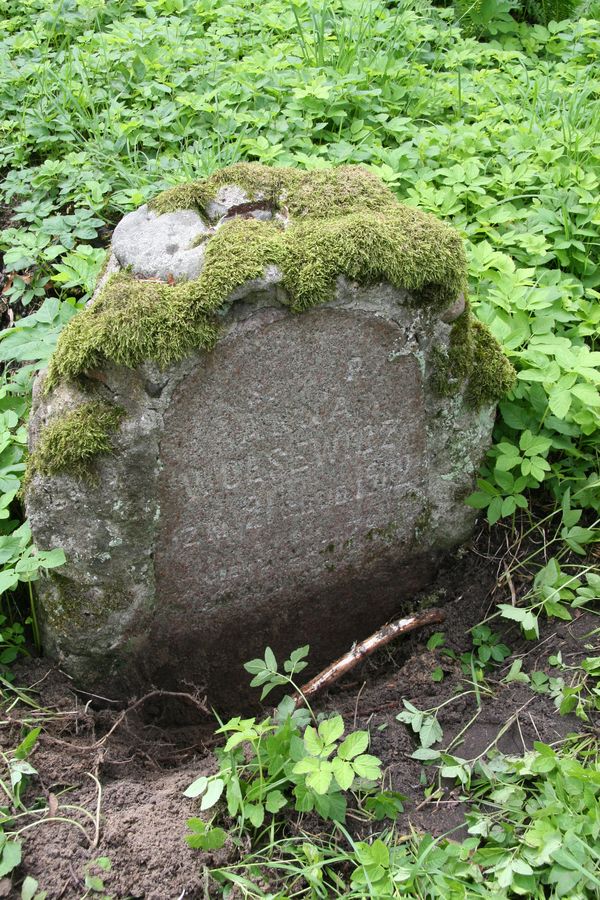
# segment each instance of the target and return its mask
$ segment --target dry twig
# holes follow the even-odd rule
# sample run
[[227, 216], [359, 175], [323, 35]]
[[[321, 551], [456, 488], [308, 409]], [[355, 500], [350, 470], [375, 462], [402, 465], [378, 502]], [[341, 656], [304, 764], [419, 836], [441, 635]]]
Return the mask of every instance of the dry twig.
[[400, 635], [434, 624], [442, 623], [445, 619], [445, 613], [438, 609], [433, 609], [421, 614], [400, 619], [386, 625], [366, 639], [354, 645], [350, 651], [327, 667], [301, 688], [301, 692], [296, 696], [295, 701], [296, 708], [302, 707], [306, 699], [329, 687], [345, 674], [357, 666], [362, 660]]

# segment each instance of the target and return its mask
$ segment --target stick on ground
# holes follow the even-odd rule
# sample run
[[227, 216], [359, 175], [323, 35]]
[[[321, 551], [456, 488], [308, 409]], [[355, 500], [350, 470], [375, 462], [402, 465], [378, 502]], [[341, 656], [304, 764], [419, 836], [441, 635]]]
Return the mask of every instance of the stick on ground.
[[445, 620], [445, 613], [439, 609], [432, 609], [420, 614], [400, 619], [386, 625], [364, 640], [354, 645], [350, 651], [328, 666], [301, 688], [301, 692], [295, 698], [295, 708], [301, 707], [305, 701], [326, 688], [328, 688], [370, 654], [394, 640], [398, 636], [429, 625], [441, 623]]

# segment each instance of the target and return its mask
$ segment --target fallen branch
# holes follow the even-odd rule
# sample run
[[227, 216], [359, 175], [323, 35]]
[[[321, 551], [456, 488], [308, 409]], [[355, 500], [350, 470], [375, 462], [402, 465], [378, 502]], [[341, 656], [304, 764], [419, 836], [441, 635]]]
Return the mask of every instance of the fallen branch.
[[400, 619], [386, 625], [366, 639], [354, 645], [350, 651], [327, 667], [302, 687], [295, 699], [296, 708], [301, 707], [308, 698], [329, 687], [344, 675], [356, 667], [358, 663], [378, 649], [393, 641], [398, 636], [429, 625], [441, 623], [445, 620], [445, 613], [438, 609], [432, 609], [421, 614]]

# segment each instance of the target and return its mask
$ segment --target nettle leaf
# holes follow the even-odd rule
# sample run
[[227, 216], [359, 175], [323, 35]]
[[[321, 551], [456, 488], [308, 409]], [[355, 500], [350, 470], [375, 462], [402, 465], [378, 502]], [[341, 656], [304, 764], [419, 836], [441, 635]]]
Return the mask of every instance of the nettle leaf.
[[349, 735], [339, 746], [337, 756], [344, 760], [350, 760], [362, 753], [368, 748], [369, 742], [369, 734], [365, 731], [357, 731]]

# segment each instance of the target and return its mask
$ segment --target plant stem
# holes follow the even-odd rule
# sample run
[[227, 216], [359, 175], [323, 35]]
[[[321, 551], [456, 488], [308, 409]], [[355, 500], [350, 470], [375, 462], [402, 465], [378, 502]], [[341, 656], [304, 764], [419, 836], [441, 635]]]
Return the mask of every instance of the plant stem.
[[37, 652], [41, 654], [41, 639], [37, 614], [36, 601], [31, 582], [28, 582], [31, 618], [34, 643]]

